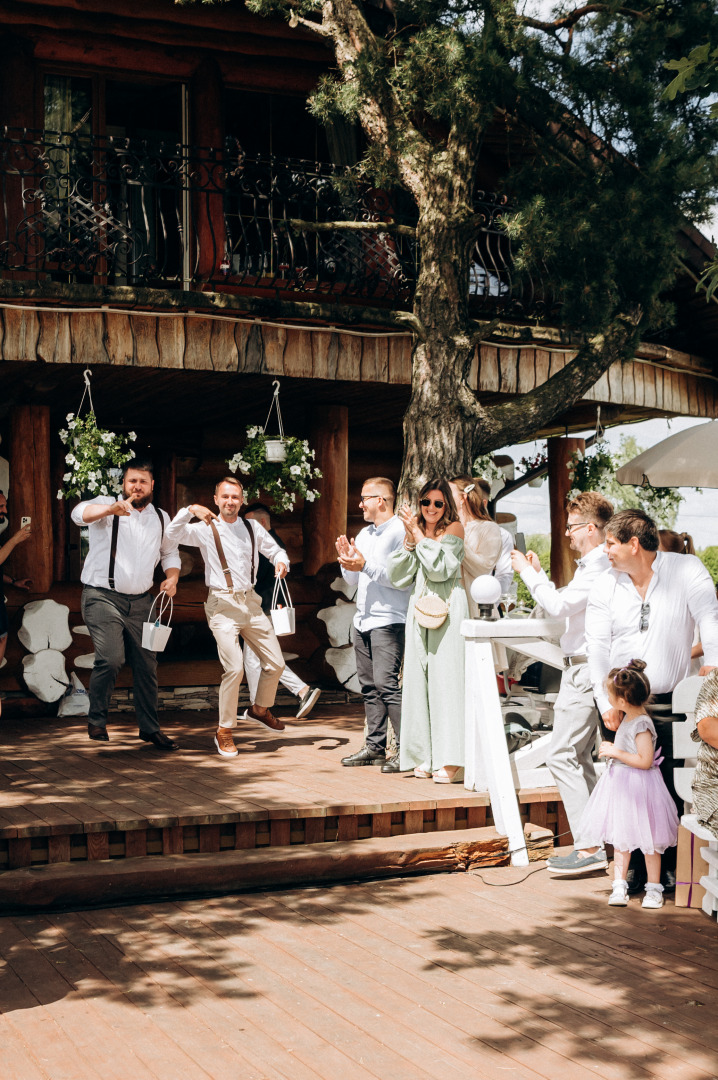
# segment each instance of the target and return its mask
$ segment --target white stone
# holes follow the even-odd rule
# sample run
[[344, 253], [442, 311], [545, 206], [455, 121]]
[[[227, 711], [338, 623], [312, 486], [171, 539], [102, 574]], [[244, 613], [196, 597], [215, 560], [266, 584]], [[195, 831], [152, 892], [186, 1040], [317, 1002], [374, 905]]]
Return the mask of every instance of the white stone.
[[95, 658], [95, 652], [88, 654], [83, 654], [76, 657], [74, 661], [74, 667], [82, 669], [93, 669]]
[[72, 637], [69, 627], [69, 608], [52, 600], [42, 600], [28, 603], [23, 610], [22, 624], [18, 632], [18, 637], [22, 644], [32, 653], [38, 653], [49, 649], [62, 652], [72, 644]]
[[340, 647], [351, 643], [352, 639], [351, 630], [356, 610], [356, 605], [338, 600], [334, 606], [321, 609], [316, 616], [326, 624], [328, 636], [331, 646]]
[[351, 585], [340, 575], [330, 583], [330, 588], [334, 591], [342, 593], [348, 600], [353, 600], [357, 591], [357, 587]]
[[328, 649], [325, 654], [326, 661], [334, 670], [338, 680], [346, 689], [356, 693], [361, 693], [361, 687], [356, 672], [356, 663], [354, 649], [350, 647]]
[[64, 694], [69, 682], [65, 667], [65, 659], [62, 653], [53, 649], [45, 649], [23, 657], [23, 676], [28, 689], [41, 700], [47, 702], [55, 702]]

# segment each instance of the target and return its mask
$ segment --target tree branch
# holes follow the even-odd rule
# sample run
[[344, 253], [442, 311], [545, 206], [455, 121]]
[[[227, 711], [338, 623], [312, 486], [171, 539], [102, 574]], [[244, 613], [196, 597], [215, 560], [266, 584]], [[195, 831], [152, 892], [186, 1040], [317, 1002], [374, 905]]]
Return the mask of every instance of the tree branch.
[[509, 444], [524, 436], [527, 430], [537, 430], [575, 403], [615, 361], [633, 357], [638, 338], [638, 325], [643, 312], [636, 310], [618, 315], [604, 332], [589, 339], [579, 350], [575, 358], [559, 372], [533, 391], [502, 404], [486, 408], [477, 403], [477, 418], [479, 422], [474, 454], [488, 453], [502, 445]]
[[526, 16], [517, 16], [518, 21], [527, 26], [551, 34], [566, 29], [570, 30], [583, 18], [590, 14], [608, 12], [645, 20], [649, 18], [648, 13], [625, 7], [620, 7], [617, 11], [613, 9], [607, 3], [590, 3], [576, 9], [564, 16], [553, 21], [545, 21]]
[[325, 27], [323, 23], [316, 23], [300, 15], [292, 8], [289, 17], [289, 27], [294, 28], [301, 26], [318, 35], [326, 38], [332, 36], [331, 31]]
[[361, 222], [350, 221], [316, 222], [299, 219], [285, 219], [284, 223], [299, 231], [312, 232], [327, 232], [340, 230], [359, 231], [373, 230], [399, 234], [414, 238], [417, 230], [411, 226], [390, 222], [373, 221]]

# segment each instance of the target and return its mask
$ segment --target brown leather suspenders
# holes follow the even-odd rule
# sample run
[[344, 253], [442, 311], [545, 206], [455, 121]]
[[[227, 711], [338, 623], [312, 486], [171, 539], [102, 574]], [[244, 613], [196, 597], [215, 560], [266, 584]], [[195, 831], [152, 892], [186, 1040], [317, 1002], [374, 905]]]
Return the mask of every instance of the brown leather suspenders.
[[[230, 590], [234, 591], [234, 586], [231, 574], [228, 565], [217, 527], [214, 520], [210, 520], [210, 524], [221, 566], [227, 585]], [[250, 538], [252, 555], [251, 556], [251, 584], [253, 588], [256, 578], [256, 552], [254, 530], [246, 520], [242, 518], [243, 523], [248, 531]]]

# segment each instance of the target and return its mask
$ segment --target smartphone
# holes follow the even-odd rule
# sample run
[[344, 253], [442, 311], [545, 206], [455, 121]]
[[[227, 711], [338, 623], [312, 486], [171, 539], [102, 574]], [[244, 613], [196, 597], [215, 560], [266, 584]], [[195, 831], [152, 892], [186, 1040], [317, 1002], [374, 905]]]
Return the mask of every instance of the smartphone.
[[31, 523], [31, 517], [29, 516], [23, 516], [21, 519], [21, 528], [23, 528], [30, 525]]
[[526, 546], [525, 535], [521, 532], [517, 532], [515, 535], [515, 548], [523, 554], [526, 555]]

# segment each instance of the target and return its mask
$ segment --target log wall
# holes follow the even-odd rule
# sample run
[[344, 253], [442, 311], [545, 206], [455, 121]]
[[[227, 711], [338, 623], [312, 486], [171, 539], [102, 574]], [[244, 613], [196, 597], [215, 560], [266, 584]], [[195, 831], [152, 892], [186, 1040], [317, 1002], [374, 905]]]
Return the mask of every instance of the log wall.
[[[164, 369], [233, 372], [340, 381], [409, 385], [411, 380], [411, 334], [395, 333], [348, 334], [336, 329], [278, 326], [266, 321], [185, 313], [161, 314], [90, 309], [73, 312], [0, 307], [0, 362], [41, 362], [45, 364], [100, 364]], [[634, 360], [612, 365], [583, 400], [682, 415], [712, 418], [718, 416], [716, 385], [700, 358], [645, 344]], [[480, 394], [516, 395], [529, 392], [567, 364], [575, 354], [549, 344], [505, 345], [496, 343], [478, 345], [472, 372], [472, 386]]]

